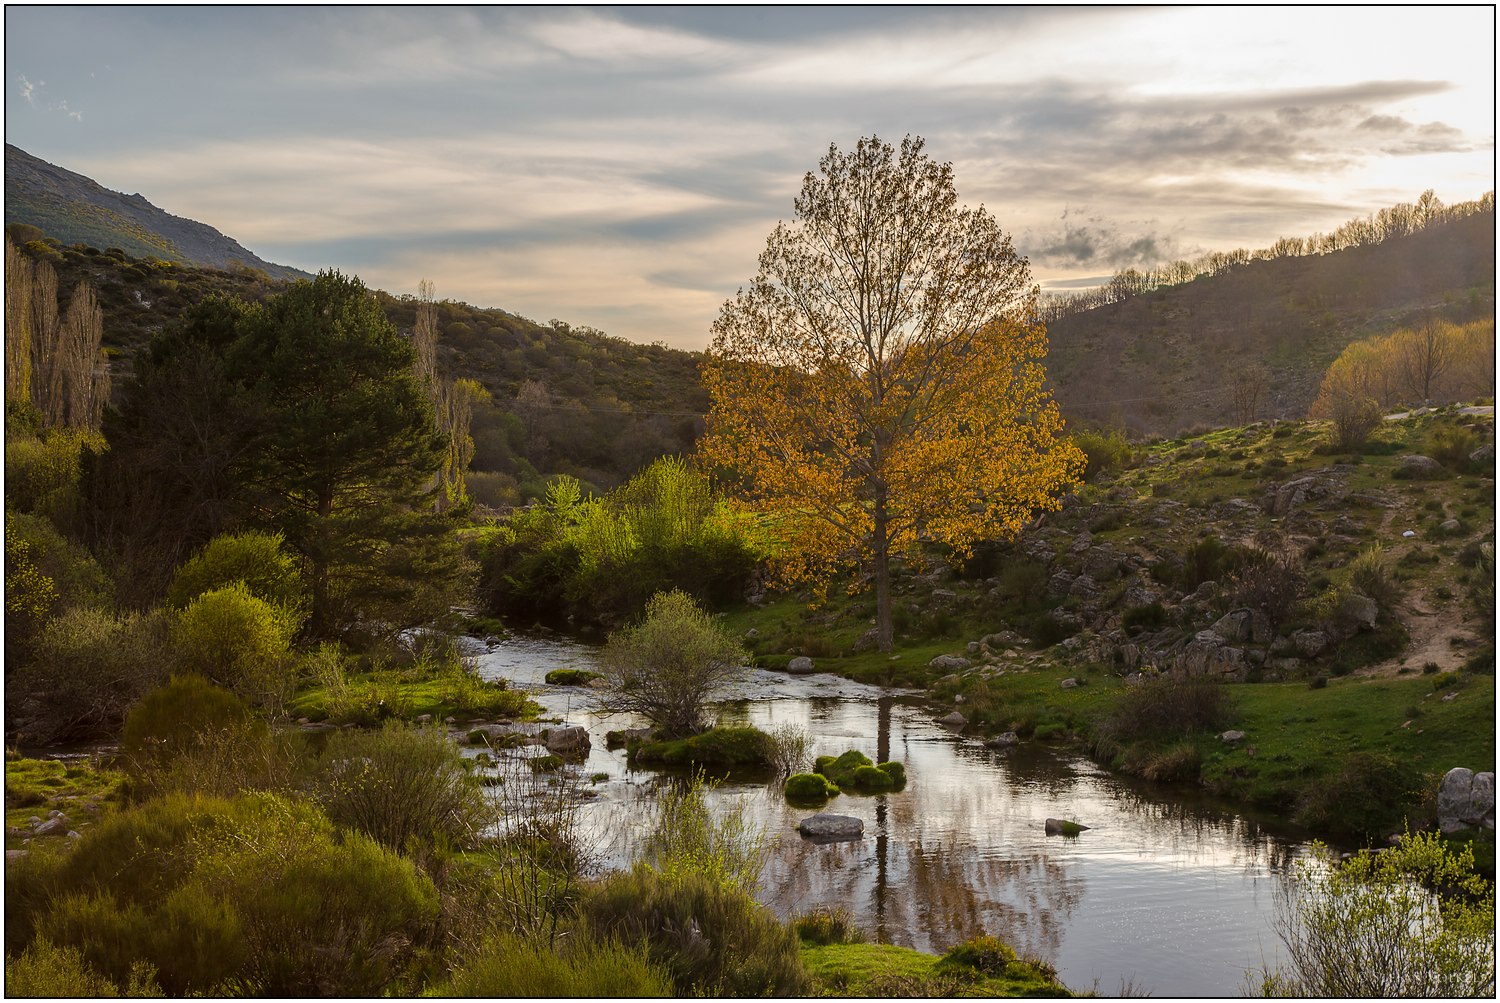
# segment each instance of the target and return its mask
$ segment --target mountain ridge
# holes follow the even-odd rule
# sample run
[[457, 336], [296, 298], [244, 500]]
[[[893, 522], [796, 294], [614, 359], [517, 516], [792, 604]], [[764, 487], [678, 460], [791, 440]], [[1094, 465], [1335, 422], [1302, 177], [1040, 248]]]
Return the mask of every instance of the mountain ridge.
[[139, 258], [154, 257], [183, 264], [223, 269], [237, 265], [259, 270], [276, 279], [310, 278], [306, 271], [266, 261], [210, 225], [166, 212], [138, 193], [129, 195], [108, 189], [88, 177], [42, 160], [7, 142], [5, 146], [5, 223], [31, 224], [65, 245], [79, 243], [101, 248], [117, 247]]

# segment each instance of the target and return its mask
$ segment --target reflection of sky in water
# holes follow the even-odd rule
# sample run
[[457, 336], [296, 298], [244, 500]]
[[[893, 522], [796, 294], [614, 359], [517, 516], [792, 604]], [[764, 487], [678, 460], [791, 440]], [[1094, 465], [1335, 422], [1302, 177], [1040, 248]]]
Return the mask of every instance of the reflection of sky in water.
[[[910, 781], [902, 792], [877, 796], [841, 795], [822, 810], [863, 818], [866, 837], [859, 842], [818, 845], [799, 838], [795, 824], [813, 811], [788, 806], [777, 787], [763, 783], [723, 784], [712, 796], [720, 803], [737, 800], [776, 844], [762, 877], [761, 899], [785, 917], [823, 904], [844, 906], [879, 940], [936, 952], [979, 932], [991, 933], [1053, 963], [1070, 988], [1118, 992], [1124, 979], [1156, 995], [1234, 995], [1246, 969], [1276, 961], [1280, 948], [1270, 924], [1278, 875], [1301, 848], [1248, 820], [1196, 799], [1161, 801], [1087, 762], [1027, 746], [1000, 753], [946, 731], [920, 706], [899, 703], [886, 691], [830, 676], [795, 677], [756, 670], [740, 692], [747, 698], [720, 706], [720, 721], [768, 727], [791, 723], [808, 729], [814, 757], [857, 748], [875, 760], [904, 762]], [[624, 866], [645, 834], [656, 773], [627, 769], [623, 751], [605, 751], [603, 732], [639, 722], [593, 714], [590, 690], [544, 684], [552, 668], [590, 668], [594, 649], [570, 641], [514, 638], [479, 656], [481, 673], [532, 691], [549, 713], [589, 728], [595, 743], [579, 774], [609, 774], [583, 815], [607, 866]], [[1046, 817], [1074, 818], [1092, 829], [1075, 839], [1044, 836]]]

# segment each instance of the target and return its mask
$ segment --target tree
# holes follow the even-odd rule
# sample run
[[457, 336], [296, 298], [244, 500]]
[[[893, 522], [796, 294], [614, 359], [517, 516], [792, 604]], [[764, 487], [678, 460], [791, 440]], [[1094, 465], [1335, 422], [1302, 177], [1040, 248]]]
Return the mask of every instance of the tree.
[[907, 137], [898, 151], [872, 136], [847, 154], [832, 146], [795, 201], [795, 222], [772, 231], [755, 280], [721, 309], [703, 374], [712, 404], [703, 456], [738, 477], [745, 493], [778, 521], [785, 549], [779, 566], [785, 579], [825, 581], [838, 566], [855, 560], [873, 565], [880, 650], [893, 647], [889, 558], [916, 554], [924, 541], [939, 541], [966, 555], [977, 540], [1016, 533], [1036, 509], [1057, 508], [1059, 492], [1082, 476], [1084, 456], [1059, 436], [1063, 420], [1043, 384], [1046, 343], [1028, 267], [988, 211], [958, 207], [951, 166], [925, 157], [922, 139]]
[[437, 426], [446, 438], [447, 448], [442, 464], [435, 476], [436, 502], [439, 509], [454, 506], [462, 507], [469, 501], [465, 487], [465, 474], [474, 455], [474, 442], [470, 434], [474, 400], [486, 400], [487, 394], [476, 381], [465, 379], [456, 381], [442, 376], [437, 372], [436, 351], [438, 336], [437, 316], [433, 282], [423, 278], [419, 284], [418, 304], [412, 342], [415, 353], [414, 371], [432, 405]]
[[1450, 325], [1430, 321], [1416, 329], [1404, 330], [1393, 336], [1395, 350], [1399, 358], [1399, 370], [1405, 387], [1415, 401], [1428, 404], [1434, 397], [1434, 385], [1447, 371], [1452, 361], [1455, 332]]
[[1358, 451], [1381, 421], [1381, 408], [1375, 395], [1376, 365], [1369, 352], [1353, 352], [1346, 350], [1330, 367], [1324, 376], [1318, 395], [1309, 411], [1310, 416], [1329, 419], [1333, 423], [1334, 445], [1341, 451]]
[[356, 623], [367, 600], [390, 600], [411, 594], [421, 582], [405, 574], [387, 575], [391, 558], [421, 576], [421, 555], [400, 542], [438, 546], [446, 528], [420, 516], [432, 507], [425, 491], [447, 448], [413, 369], [413, 348], [396, 331], [359, 279], [328, 270], [310, 282], [300, 282], [247, 317], [227, 356], [230, 373], [248, 392], [252, 409], [263, 416], [262, 431], [250, 448], [247, 471], [252, 521], [283, 532], [288, 543], [305, 557], [311, 602], [310, 632], [319, 637], [341, 632]]
[[706, 704], [742, 675], [750, 657], [725, 631], [685, 593], [675, 590], [653, 596], [640, 624], [610, 635], [601, 663], [610, 686], [603, 703], [608, 711], [637, 713], [645, 717], [670, 738], [686, 737], [701, 732]]

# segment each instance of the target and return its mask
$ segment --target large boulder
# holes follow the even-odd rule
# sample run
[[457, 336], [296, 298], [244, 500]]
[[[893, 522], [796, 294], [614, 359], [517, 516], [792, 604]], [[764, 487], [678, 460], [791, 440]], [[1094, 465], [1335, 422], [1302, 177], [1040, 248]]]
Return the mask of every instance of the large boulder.
[[1420, 480], [1441, 478], [1447, 475], [1441, 463], [1424, 455], [1415, 454], [1401, 457], [1396, 476], [1403, 478]]
[[814, 670], [814, 664], [812, 658], [805, 656], [798, 656], [793, 658], [788, 662], [787, 671], [792, 674], [799, 675], [811, 674]]
[[591, 744], [589, 734], [585, 728], [577, 726], [564, 726], [551, 729], [546, 736], [546, 746], [549, 752], [560, 754], [570, 754], [589, 749]]
[[1304, 658], [1315, 658], [1329, 646], [1329, 638], [1325, 632], [1318, 630], [1300, 630], [1293, 633], [1290, 638], [1292, 646]]
[[1493, 772], [1475, 773], [1465, 768], [1459, 767], [1451, 770], [1443, 777], [1438, 796], [1439, 827], [1443, 833], [1451, 833], [1468, 829], [1488, 829], [1493, 831], [1495, 827], [1495, 785]]
[[954, 655], [945, 654], [936, 656], [928, 662], [929, 667], [941, 670], [954, 671], [959, 671], [969, 668], [971, 663], [967, 658]]
[[956, 710], [939, 719], [939, 723], [946, 726], [961, 728], [967, 724], [967, 720], [965, 716]]
[[816, 842], [829, 842], [857, 840], [862, 839], [864, 824], [861, 819], [849, 816], [821, 813], [803, 819], [798, 826], [799, 832], [805, 837]]
[[1267, 643], [1274, 637], [1269, 621], [1262, 612], [1245, 608], [1230, 611], [1213, 624], [1210, 629], [1218, 636], [1226, 641], [1234, 641], [1260, 643]]

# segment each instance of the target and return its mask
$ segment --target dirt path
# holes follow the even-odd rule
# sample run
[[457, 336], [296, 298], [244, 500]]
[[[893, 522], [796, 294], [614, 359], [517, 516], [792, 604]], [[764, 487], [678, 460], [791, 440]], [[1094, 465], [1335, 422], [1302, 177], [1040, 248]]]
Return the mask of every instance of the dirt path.
[[[1410, 642], [1403, 655], [1355, 670], [1354, 676], [1394, 676], [1403, 665], [1419, 670], [1429, 662], [1438, 664], [1440, 671], [1451, 671], [1461, 667], [1472, 651], [1472, 644], [1476, 639], [1473, 630], [1465, 621], [1460, 600], [1452, 600], [1441, 606], [1432, 605], [1426, 592], [1422, 591], [1410, 595], [1400, 615], [1410, 635]], [[1448, 643], [1453, 636], [1461, 636], [1472, 643], [1460, 648]]]

